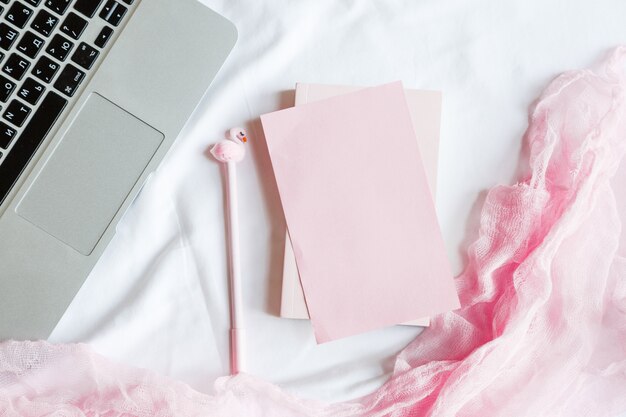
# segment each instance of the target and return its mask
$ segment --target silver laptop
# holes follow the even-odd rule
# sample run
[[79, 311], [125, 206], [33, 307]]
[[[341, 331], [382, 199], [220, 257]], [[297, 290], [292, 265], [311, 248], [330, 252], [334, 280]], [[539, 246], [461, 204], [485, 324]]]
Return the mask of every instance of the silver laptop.
[[151, 171], [156, 168], [200, 100], [235, 43], [237, 35], [234, 25], [195, 0], [0, 0], [0, 339], [31, 339], [48, 337], [111, 239], [117, 223]]

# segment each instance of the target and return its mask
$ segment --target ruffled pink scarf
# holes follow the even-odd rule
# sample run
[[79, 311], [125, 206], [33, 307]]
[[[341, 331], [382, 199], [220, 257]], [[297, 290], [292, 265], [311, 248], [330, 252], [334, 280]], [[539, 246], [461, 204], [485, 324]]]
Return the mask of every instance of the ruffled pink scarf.
[[296, 399], [272, 385], [246, 375], [218, 379], [214, 396], [197, 393], [184, 384], [145, 371], [114, 364], [90, 351], [86, 345], [55, 346], [44, 342], [7, 342], [0, 345], [0, 416], [13, 416], [457, 416], [609, 416], [626, 410], [626, 260], [620, 251], [621, 225], [617, 207], [626, 176], [612, 180], [618, 171], [626, 143], [625, 71], [626, 49], [620, 48], [596, 71], [576, 71], [561, 75], [549, 86], [534, 108], [526, 138], [529, 154], [529, 176], [516, 185], [496, 187], [489, 192], [482, 213], [479, 237], [470, 248], [468, 269], [457, 279], [463, 309], [436, 317], [430, 327], [398, 355], [392, 377], [380, 390], [355, 402], [330, 405]]

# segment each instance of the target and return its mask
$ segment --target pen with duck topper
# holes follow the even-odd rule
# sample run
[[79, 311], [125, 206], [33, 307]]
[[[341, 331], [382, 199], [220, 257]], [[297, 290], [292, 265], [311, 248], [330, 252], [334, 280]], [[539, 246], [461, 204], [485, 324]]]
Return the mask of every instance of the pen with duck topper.
[[247, 136], [244, 129], [236, 127], [229, 130], [229, 140], [223, 140], [212, 147], [210, 151], [216, 160], [225, 163], [227, 172], [227, 201], [229, 254], [230, 320], [231, 324], [230, 335], [230, 358], [231, 374], [235, 375], [243, 370], [243, 358], [245, 339], [245, 328], [243, 318], [240, 261], [237, 182], [236, 163], [244, 159], [246, 151], [244, 145], [247, 141]]

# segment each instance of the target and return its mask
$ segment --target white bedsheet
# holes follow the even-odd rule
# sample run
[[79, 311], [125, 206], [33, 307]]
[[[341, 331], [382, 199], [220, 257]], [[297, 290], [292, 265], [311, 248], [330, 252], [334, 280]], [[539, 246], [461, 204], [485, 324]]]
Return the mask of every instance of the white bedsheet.
[[458, 273], [463, 266], [465, 246], [476, 236], [476, 219], [486, 188], [516, 180], [528, 106], [555, 75], [568, 69], [588, 66], [612, 47], [626, 40], [626, 1], [474, 1], [450, 0], [430, 1], [246, 0], [203, 0], [206, 4], [235, 22], [239, 29], [239, 43], [159, 170], [152, 177], [117, 229], [118, 233], [52, 335], [52, 342], [87, 342], [100, 353], [131, 365], [149, 368], [184, 381], [208, 393], [215, 378], [228, 372], [228, 309], [222, 184], [219, 166], [204, 155], [208, 145], [222, 139], [227, 129], [241, 124], [250, 130], [249, 156], [240, 166], [241, 232], [246, 315], [248, 327], [247, 370], [304, 397], [335, 401], [364, 395], [383, 383], [393, 364], [394, 355], [419, 332], [409, 327], [391, 328], [319, 346], [315, 344], [309, 322], [278, 319], [284, 232], [284, 222], [265, 146], [260, 138], [258, 115], [294, 104], [292, 90], [296, 82], [373, 85], [400, 79], [406, 87], [443, 90], [444, 100], [437, 207], [449, 254]]

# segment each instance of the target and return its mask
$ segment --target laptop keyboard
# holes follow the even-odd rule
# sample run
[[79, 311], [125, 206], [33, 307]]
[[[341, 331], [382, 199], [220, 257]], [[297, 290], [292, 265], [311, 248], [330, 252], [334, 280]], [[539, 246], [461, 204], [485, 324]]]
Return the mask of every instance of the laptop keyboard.
[[135, 0], [0, 0], [0, 204], [4, 200], [45, 138], [79, 89], [86, 81], [109, 41], [124, 19]]

